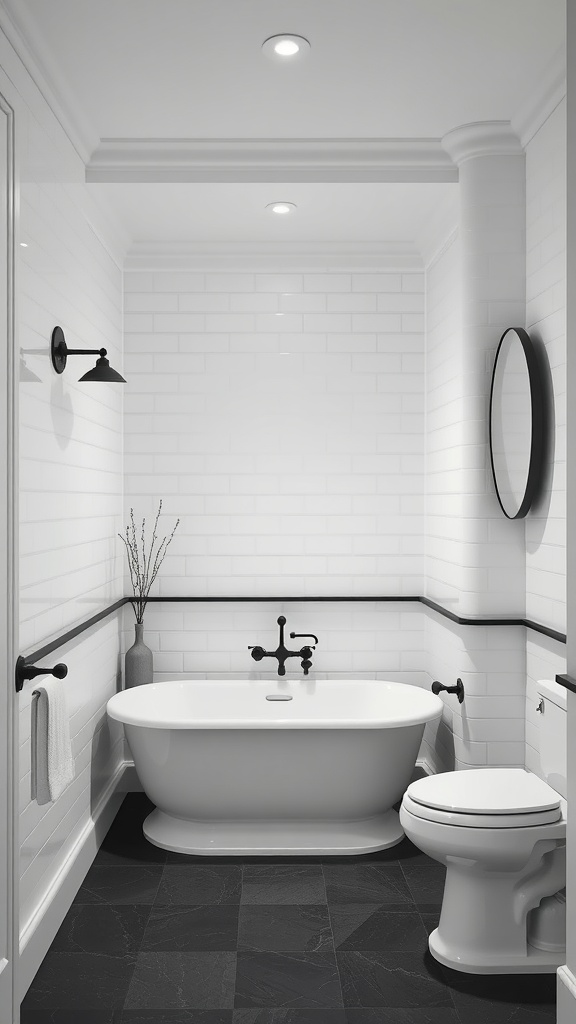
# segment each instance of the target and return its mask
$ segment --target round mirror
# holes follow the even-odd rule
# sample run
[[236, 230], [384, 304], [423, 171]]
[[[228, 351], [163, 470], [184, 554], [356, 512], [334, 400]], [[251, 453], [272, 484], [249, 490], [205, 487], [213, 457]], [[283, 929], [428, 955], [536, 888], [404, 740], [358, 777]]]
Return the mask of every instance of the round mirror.
[[509, 328], [503, 334], [498, 347], [492, 377], [489, 420], [491, 464], [498, 500], [505, 515], [511, 519], [521, 518], [527, 514], [537, 489], [541, 469], [543, 446], [543, 397], [537, 355], [528, 333], [523, 328]]

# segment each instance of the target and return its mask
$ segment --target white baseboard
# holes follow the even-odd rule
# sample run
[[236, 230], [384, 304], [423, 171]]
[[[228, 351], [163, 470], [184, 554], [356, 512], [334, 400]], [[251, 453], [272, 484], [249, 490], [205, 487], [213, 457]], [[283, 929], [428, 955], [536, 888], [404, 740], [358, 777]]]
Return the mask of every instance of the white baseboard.
[[576, 1018], [576, 977], [567, 965], [562, 965], [557, 972], [557, 1024], [572, 1024]]
[[416, 767], [421, 769], [428, 775], [437, 774], [437, 770], [433, 767], [426, 757], [419, 757], [416, 762]]
[[77, 838], [34, 912], [21, 930], [18, 987], [22, 1000], [29, 987], [77, 893], [106, 833], [109, 829], [127, 791], [124, 787], [124, 777], [129, 764], [121, 762], [93, 811], [90, 819]]

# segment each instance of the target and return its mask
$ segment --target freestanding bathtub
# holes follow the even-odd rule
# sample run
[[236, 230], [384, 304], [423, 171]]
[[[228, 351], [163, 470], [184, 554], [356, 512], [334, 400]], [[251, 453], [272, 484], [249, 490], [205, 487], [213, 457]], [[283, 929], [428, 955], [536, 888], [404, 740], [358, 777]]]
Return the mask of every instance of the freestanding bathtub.
[[144, 834], [153, 844], [169, 850], [200, 855], [295, 855], [367, 853], [396, 845], [405, 835], [392, 805], [401, 798], [411, 778], [426, 722], [441, 715], [442, 703], [438, 697], [417, 686], [374, 680], [270, 680], [191, 680], [154, 683], [121, 691], [110, 699], [106, 708], [111, 718], [123, 722], [141, 784], [156, 808], [144, 822]]

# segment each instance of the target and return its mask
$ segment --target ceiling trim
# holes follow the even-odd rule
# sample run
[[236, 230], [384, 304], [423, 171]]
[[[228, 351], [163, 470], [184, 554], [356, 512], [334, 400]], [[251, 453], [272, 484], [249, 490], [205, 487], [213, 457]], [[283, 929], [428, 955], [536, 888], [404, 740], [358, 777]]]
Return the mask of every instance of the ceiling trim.
[[442, 145], [458, 167], [465, 161], [479, 157], [506, 156], [517, 156], [523, 154], [523, 148], [509, 121], [484, 121], [470, 123], [454, 128], [442, 137]]
[[[85, 113], [72, 97], [59, 69], [57, 59], [50, 51], [36, 23], [18, 0], [0, 0], [0, 29], [4, 34], [81, 159], [85, 165], [98, 140], [98, 134], [88, 123]], [[61, 97], [66, 97], [65, 103]]]
[[87, 182], [453, 182], [458, 180], [458, 171], [438, 139], [103, 139], [87, 163], [86, 174]]
[[566, 52], [563, 46], [557, 53], [548, 68], [536, 91], [531, 94], [512, 119], [512, 126], [525, 148], [566, 95], [567, 88], [566, 67]]
[[145, 270], [241, 270], [292, 272], [347, 269], [362, 272], [399, 271], [422, 271], [424, 267], [422, 258], [415, 246], [408, 243], [292, 243], [265, 243], [231, 242], [194, 244], [180, 243], [137, 243], [130, 248], [124, 262], [124, 271]]

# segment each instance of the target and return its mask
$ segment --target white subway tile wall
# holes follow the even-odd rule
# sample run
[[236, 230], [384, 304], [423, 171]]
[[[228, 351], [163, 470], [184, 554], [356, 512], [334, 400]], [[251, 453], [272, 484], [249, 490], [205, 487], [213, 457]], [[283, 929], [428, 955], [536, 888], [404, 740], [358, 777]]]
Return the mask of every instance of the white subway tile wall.
[[553, 390], [551, 409], [553, 424], [546, 464], [546, 478], [542, 495], [526, 519], [526, 615], [561, 631], [566, 630], [566, 176], [565, 101], [555, 110], [528, 145], [526, 155], [527, 177], [527, 309], [526, 324], [531, 336], [543, 347], [549, 368], [550, 380], [546, 382]]
[[[277, 661], [268, 658], [257, 664], [251, 656], [248, 645], [261, 645], [267, 650], [275, 650], [278, 643], [278, 615], [286, 616], [285, 643], [291, 649], [298, 649], [307, 641], [289, 638], [290, 632], [315, 634], [320, 641], [313, 653], [313, 665], [308, 680], [331, 677], [384, 679], [426, 686], [424, 639], [424, 615], [422, 606], [415, 602], [317, 602], [279, 601], [149, 603], [145, 618], [145, 641], [154, 651], [154, 681], [182, 678], [277, 678]], [[133, 613], [127, 605], [124, 620], [126, 646], [134, 642]], [[287, 677], [304, 679], [299, 659], [295, 658], [286, 662]]]
[[[124, 593], [123, 564], [115, 536], [122, 520], [122, 392], [118, 386], [77, 382], [96, 357], [71, 357], [64, 375], [57, 376], [49, 361], [50, 336], [55, 325], [63, 327], [69, 347], [108, 349], [112, 365], [122, 368], [122, 272], [102, 240], [107, 231], [84, 183], [84, 166], [28, 75], [1, 36], [0, 65], [11, 68], [12, 81], [2, 78], [2, 90], [15, 110], [20, 205], [17, 228], [16, 256], [18, 342], [26, 367], [19, 390], [20, 478], [20, 652], [27, 654], [118, 599]], [[63, 683], [68, 701], [76, 778], [57, 802], [40, 807], [31, 798], [30, 718], [33, 682], [27, 683], [19, 698], [21, 881], [20, 932], [34, 919], [124, 756], [122, 732], [108, 725], [104, 704], [117, 687], [120, 643], [119, 617], [115, 615], [43, 661], [47, 664], [64, 661], [70, 669]], [[27, 371], [38, 378], [30, 382]]]
[[182, 273], [161, 271], [126, 274], [126, 309], [126, 320], [126, 505], [133, 505], [137, 516], [150, 516], [162, 496], [166, 529], [177, 515], [182, 520], [159, 581], [160, 595], [305, 596], [420, 594], [423, 580], [423, 536], [424, 280], [420, 273], [355, 274]]
[[[565, 100], [556, 108], [527, 146], [526, 161], [527, 255], [526, 259], [527, 305], [526, 325], [532, 338], [539, 342], [545, 351], [553, 394], [550, 410], [553, 421], [549, 450], [546, 459], [546, 475], [543, 493], [526, 520], [526, 612], [528, 618], [540, 621], [561, 632], [566, 632], [566, 229], [566, 171]], [[537, 681], [566, 671], [566, 646], [528, 631], [527, 643], [526, 738], [526, 766], [531, 770], [539, 772], [537, 694]]]

